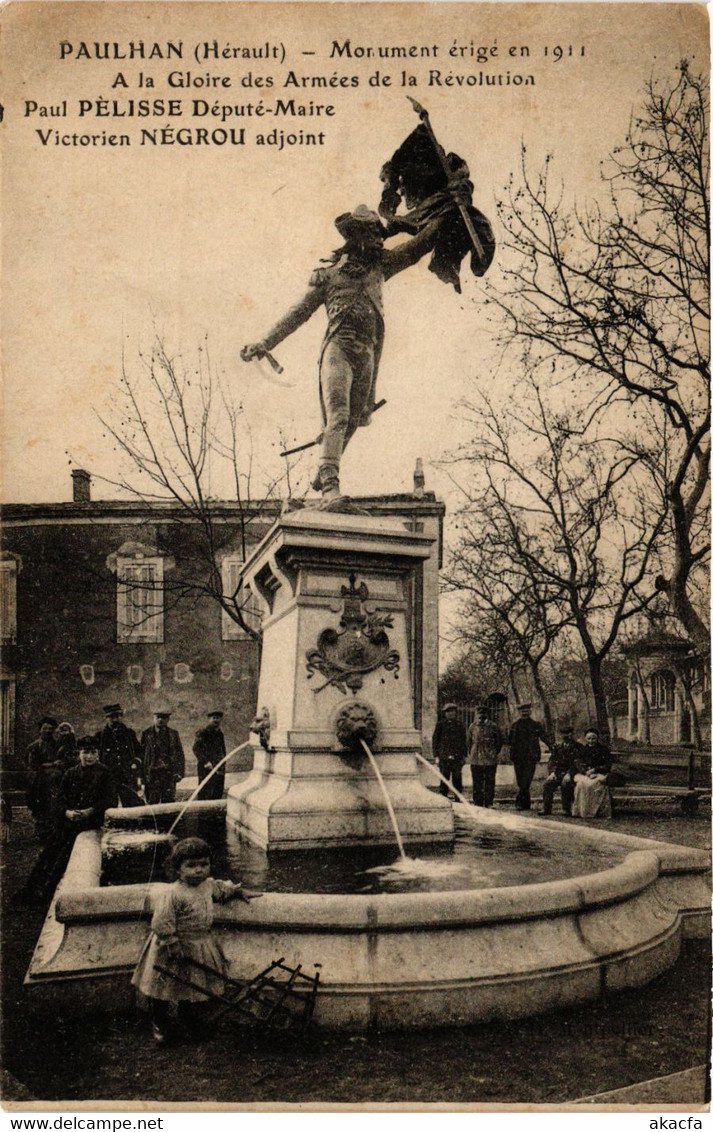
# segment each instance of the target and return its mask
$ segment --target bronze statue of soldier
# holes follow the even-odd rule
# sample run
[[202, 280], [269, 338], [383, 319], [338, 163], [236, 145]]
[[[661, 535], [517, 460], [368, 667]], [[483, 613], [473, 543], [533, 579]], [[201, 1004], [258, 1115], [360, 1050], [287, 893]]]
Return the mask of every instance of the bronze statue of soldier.
[[[306, 294], [260, 341], [244, 346], [240, 356], [246, 361], [270, 355], [270, 351], [307, 321], [321, 305], [327, 310], [328, 324], [319, 359], [319, 384], [323, 429], [320, 438], [319, 468], [312, 487], [322, 492], [322, 510], [348, 510], [348, 501], [341, 495], [339, 477], [342, 453], [357, 428], [368, 425], [375, 406], [375, 386], [384, 337], [383, 283], [416, 262], [433, 249], [447, 214], [441, 213], [425, 221], [410, 239], [392, 248], [383, 245], [392, 230], [364, 204], [337, 217], [334, 224], [345, 242], [312, 274]], [[472, 189], [462, 172], [456, 172], [447, 183], [455, 203]]]

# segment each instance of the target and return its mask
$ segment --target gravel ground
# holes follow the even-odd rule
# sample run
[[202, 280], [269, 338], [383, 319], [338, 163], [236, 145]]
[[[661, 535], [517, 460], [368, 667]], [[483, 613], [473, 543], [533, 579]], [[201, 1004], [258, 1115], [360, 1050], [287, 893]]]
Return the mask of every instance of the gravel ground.
[[[710, 952], [706, 941], [688, 941], [676, 966], [647, 987], [606, 998], [584, 1008], [569, 1009], [522, 1021], [408, 1033], [384, 1033], [367, 1037], [315, 1033], [307, 1044], [296, 1045], [227, 1026], [205, 1043], [156, 1049], [142, 1018], [116, 1015], [71, 1022], [58, 1018], [43, 1024], [27, 1015], [22, 980], [44, 916], [43, 910], [14, 904], [11, 896], [21, 885], [39, 851], [26, 816], [20, 810], [2, 864], [3, 934], [3, 1095], [5, 1100], [89, 1101], [254, 1103], [430, 1103], [434, 1104], [537, 1103], [549, 1106], [687, 1069], [707, 1062], [709, 1045]], [[710, 847], [710, 812], [686, 819], [671, 810], [648, 814], [626, 814], [603, 827], [701, 848]]]

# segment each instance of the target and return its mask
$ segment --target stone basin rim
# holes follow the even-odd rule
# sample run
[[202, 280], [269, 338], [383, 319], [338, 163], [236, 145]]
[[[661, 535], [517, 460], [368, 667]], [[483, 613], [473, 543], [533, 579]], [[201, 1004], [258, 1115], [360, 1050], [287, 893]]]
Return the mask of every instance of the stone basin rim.
[[[650, 850], [634, 850], [613, 867], [565, 879], [522, 885], [437, 892], [360, 894], [330, 893], [266, 893], [247, 908], [243, 904], [216, 908], [216, 923], [249, 925], [257, 930], [287, 924], [296, 929], [301, 923], [306, 929], [387, 930], [389, 926], [432, 927], [435, 923], [452, 926], [564, 915], [610, 904], [643, 891], [666, 872], [658, 855]], [[154, 908], [157, 897], [169, 886], [162, 882], [105, 887], [82, 887], [59, 893], [54, 911], [57, 920], [64, 924], [101, 919], [132, 919], [146, 917]]]

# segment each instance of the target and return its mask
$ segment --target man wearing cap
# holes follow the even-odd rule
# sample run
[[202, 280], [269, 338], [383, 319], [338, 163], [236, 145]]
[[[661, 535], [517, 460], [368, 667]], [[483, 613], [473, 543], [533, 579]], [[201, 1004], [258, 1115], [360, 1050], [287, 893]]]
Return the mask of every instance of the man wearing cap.
[[535, 773], [535, 769], [541, 757], [540, 741], [549, 749], [551, 745], [543, 726], [540, 722], [531, 718], [531, 703], [523, 703], [518, 706], [520, 716], [511, 727], [509, 741], [518, 790], [515, 803], [516, 809], [528, 811], [531, 807], [530, 788]]
[[105, 725], [95, 736], [98, 746], [100, 762], [110, 771], [115, 787], [115, 792], [122, 806], [132, 807], [142, 805], [143, 774], [141, 746], [135, 731], [123, 723], [123, 710], [120, 704], [108, 704], [102, 709], [106, 719]]
[[175, 801], [175, 784], [184, 776], [185, 762], [183, 748], [178, 732], [167, 725], [171, 712], [164, 710], [154, 712], [154, 725], [142, 731], [141, 742], [146, 798], [147, 804], [154, 804]]
[[[415, 263], [434, 247], [444, 217], [435, 217], [408, 241], [393, 248], [384, 249], [384, 239], [389, 234], [378, 215], [365, 205], [360, 205], [352, 212], [339, 215], [334, 224], [346, 243], [312, 273], [307, 294], [258, 342], [244, 346], [240, 354], [244, 361], [262, 357], [306, 322], [321, 305], [326, 308], [328, 324], [319, 359], [319, 386], [323, 428], [318, 471], [313, 486], [322, 492], [322, 509], [340, 509], [339, 467], [343, 451], [357, 427], [368, 425], [374, 408], [376, 379], [384, 338], [384, 324], [382, 291], [384, 282]], [[462, 178], [455, 177], [451, 187], [455, 198], [462, 187]]]
[[462, 792], [462, 768], [467, 756], [467, 739], [465, 726], [457, 717], [457, 704], [449, 703], [444, 706], [442, 718], [437, 721], [432, 740], [432, 748], [441, 774], [446, 781], [441, 781], [440, 792], [447, 798], [449, 794], [447, 781], [452, 781], [453, 786], [457, 791]]
[[541, 815], [551, 815], [554, 795], [557, 789], [561, 790], [562, 807], [564, 815], [571, 816], [575, 786], [573, 777], [578, 770], [584, 754], [583, 746], [574, 739], [574, 729], [571, 725], [565, 724], [560, 726], [561, 742], [554, 745], [548, 764], [549, 775], [543, 784], [542, 805]]
[[67, 865], [76, 837], [85, 830], [99, 828], [102, 824], [105, 810], [115, 802], [114, 783], [110, 771], [100, 762], [96, 736], [84, 736], [77, 741], [79, 763], [64, 773], [60, 787], [63, 810], [62, 819], [32, 870], [23, 890], [18, 894], [19, 898], [42, 900], [51, 896]]
[[[193, 752], [196, 758], [198, 779], [199, 783], [206, 779], [226, 755], [225, 739], [221, 727], [223, 712], [219, 710], [214, 710], [208, 713], [208, 724], [197, 732], [193, 746]], [[225, 770], [224, 764], [219, 770], [215, 771], [199, 792], [198, 799], [222, 799], [224, 790]]]
[[494, 801], [497, 766], [497, 758], [501, 745], [501, 738], [497, 727], [483, 706], [478, 708], [477, 719], [468, 730], [468, 740], [469, 762], [471, 766], [473, 795], [473, 801], [476, 806], [491, 807]]
[[27, 747], [26, 758], [27, 804], [34, 818], [37, 836], [44, 843], [53, 835], [53, 797], [56, 793], [55, 786], [59, 786], [64, 768], [58, 758], [58, 746], [54, 737], [57, 721], [54, 717], [43, 716], [39, 724], [39, 737]]

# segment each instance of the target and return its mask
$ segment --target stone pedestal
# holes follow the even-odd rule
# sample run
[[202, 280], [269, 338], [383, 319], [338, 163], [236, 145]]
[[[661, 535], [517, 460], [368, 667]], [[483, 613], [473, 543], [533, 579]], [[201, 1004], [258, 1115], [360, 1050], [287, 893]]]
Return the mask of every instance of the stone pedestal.
[[408, 613], [418, 575], [433, 540], [390, 519], [304, 510], [282, 515], [244, 565], [243, 581], [265, 606], [258, 706], [268, 711], [270, 723], [269, 750], [256, 746], [253, 772], [245, 782], [228, 790], [228, 817], [248, 839], [269, 850], [394, 843], [395, 837], [384, 797], [366, 753], [357, 745], [351, 750], [341, 746], [354, 721], [374, 736], [371, 744], [404, 841], [450, 841], [454, 835], [451, 804], [422, 785], [414, 752], [421, 752], [421, 735], [414, 725]]

